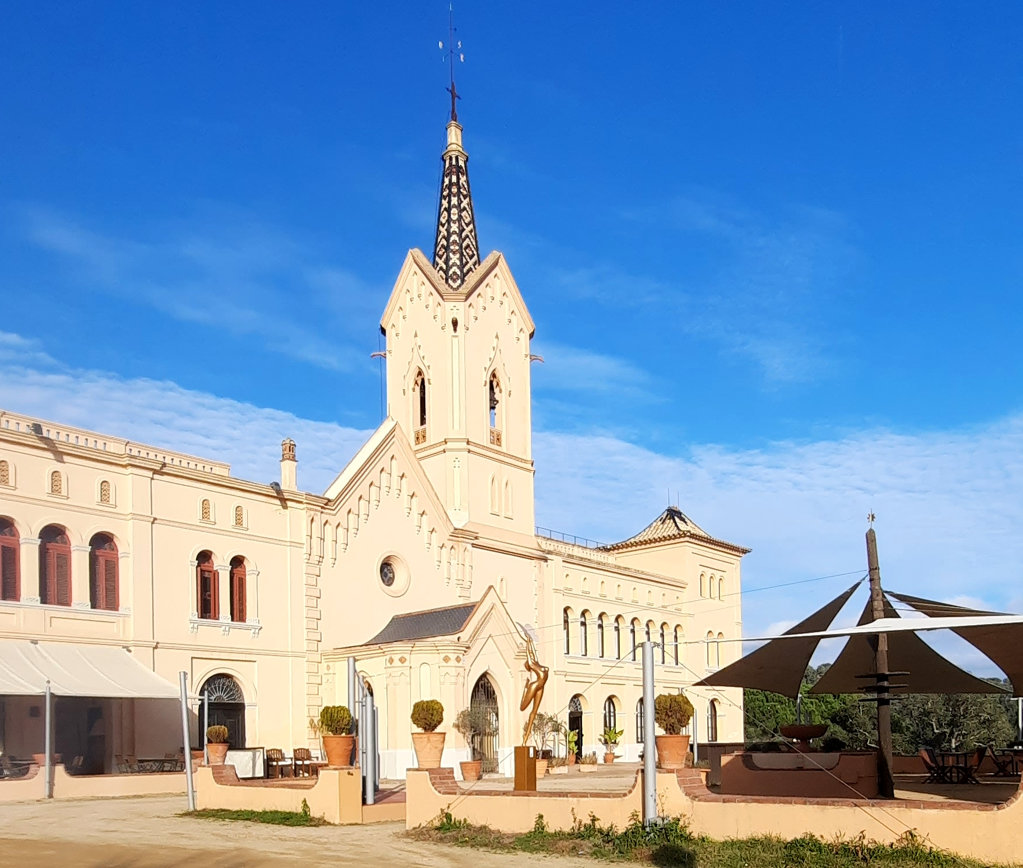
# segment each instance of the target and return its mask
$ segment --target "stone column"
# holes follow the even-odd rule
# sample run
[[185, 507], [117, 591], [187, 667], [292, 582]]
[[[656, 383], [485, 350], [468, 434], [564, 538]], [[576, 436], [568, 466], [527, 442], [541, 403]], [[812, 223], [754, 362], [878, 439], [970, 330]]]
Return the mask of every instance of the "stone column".
[[230, 573], [230, 565], [216, 565], [215, 568], [217, 573], [218, 581], [219, 619], [222, 622], [230, 622], [231, 618]]
[[39, 553], [40, 539], [21, 537], [20, 542], [20, 599], [22, 603], [40, 604], [39, 573]]
[[82, 608], [87, 609], [91, 608], [90, 579], [90, 545], [71, 545], [71, 604], [73, 608]]
[[246, 617], [247, 623], [259, 624], [258, 589], [258, 581], [259, 571], [254, 569], [246, 569]]

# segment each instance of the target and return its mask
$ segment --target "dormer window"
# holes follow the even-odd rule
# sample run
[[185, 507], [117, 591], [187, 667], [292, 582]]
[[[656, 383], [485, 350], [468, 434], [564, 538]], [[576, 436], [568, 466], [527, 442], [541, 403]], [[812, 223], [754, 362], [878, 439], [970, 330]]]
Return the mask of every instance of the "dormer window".
[[488, 387], [489, 427], [489, 445], [502, 446], [502, 427], [500, 423], [499, 409], [501, 397], [501, 388], [496, 373], [490, 376]]
[[414, 430], [414, 441], [417, 446], [426, 442], [427, 406], [427, 391], [425, 377], [420, 369], [416, 375], [413, 388], [413, 415], [415, 423]]

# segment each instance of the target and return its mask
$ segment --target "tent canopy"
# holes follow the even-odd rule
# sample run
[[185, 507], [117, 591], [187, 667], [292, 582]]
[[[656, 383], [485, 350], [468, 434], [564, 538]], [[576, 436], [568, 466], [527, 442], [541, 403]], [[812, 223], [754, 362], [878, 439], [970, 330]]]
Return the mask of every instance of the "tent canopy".
[[0, 641], [0, 695], [43, 695], [47, 680], [54, 695], [113, 698], [179, 699], [179, 688], [145, 667], [125, 649], [118, 647], [37, 642], [9, 639]]

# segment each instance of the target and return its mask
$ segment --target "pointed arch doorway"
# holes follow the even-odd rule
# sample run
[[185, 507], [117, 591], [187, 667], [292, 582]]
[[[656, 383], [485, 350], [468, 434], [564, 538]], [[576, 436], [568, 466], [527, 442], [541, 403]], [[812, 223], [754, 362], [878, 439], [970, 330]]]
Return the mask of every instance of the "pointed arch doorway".
[[208, 702], [208, 725], [223, 725], [228, 728], [229, 746], [232, 750], [246, 747], [245, 720], [245, 705], [243, 692], [237, 681], [229, 675], [217, 674], [207, 679], [201, 690], [201, 694]]
[[487, 711], [491, 716], [493, 734], [482, 738], [480, 748], [482, 756], [482, 773], [493, 773], [498, 771], [499, 718], [497, 696], [493, 684], [484, 673], [477, 681], [471, 693], [470, 704], [471, 709], [481, 708]]
[[576, 733], [576, 755], [577, 759], [581, 759], [583, 754], [583, 710], [581, 698], [578, 694], [571, 698], [569, 705], [568, 716], [568, 728]]

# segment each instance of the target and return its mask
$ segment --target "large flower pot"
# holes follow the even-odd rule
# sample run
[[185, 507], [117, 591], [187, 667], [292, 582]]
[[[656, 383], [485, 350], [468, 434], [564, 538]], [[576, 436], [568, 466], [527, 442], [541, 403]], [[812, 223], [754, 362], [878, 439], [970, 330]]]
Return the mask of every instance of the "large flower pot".
[[463, 780], [467, 782], [472, 782], [477, 781], [481, 778], [482, 761], [460, 761], [460, 767]]
[[688, 752], [690, 739], [690, 735], [655, 735], [657, 754], [657, 767], [664, 769], [684, 769]]
[[226, 754], [229, 748], [228, 743], [208, 743], [206, 747], [209, 765], [223, 765], [225, 762]]
[[536, 760], [536, 778], [541, 780], [546, 774], [549, 760], [545, 758]]
[[422, 732], [412, 733], [412, 739], [417, 761], [417, 768], [422, 769], [440, 768], [446, 732]]
[[567, 757], [567, 765], [572, 766], [576, 764], [577, 758], [576, 753], [569, 753]]
[[352, 766], [352, 754], [356, 736], [350, 735], [335, 735], [323, 734], [322, 738], [328, 767], [337, 768], [347, 768]]
[[604, 764], [613, 764], [615, 757], [614, 751], [609, 751], [604, 753]]

